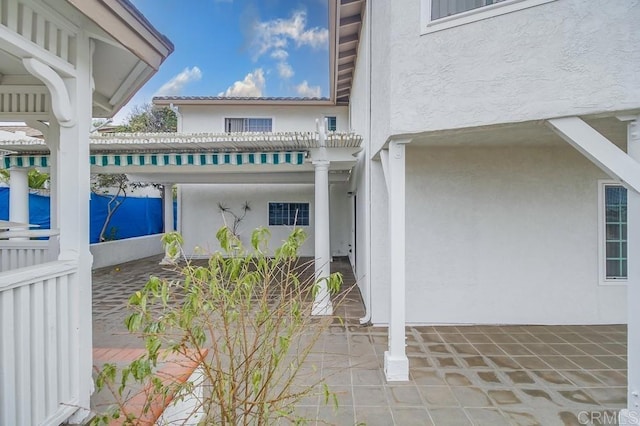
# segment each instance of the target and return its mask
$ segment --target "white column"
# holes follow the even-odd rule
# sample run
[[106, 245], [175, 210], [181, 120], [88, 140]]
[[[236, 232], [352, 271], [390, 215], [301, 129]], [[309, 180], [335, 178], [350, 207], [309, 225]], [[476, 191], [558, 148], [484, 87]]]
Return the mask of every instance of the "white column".
[[[163, 211], [164, 229], [164, 233], [168, 233], [174, 231], [173, 193], [172, 189], [173, 185], [168, 183], [163, 185]], [[159, 265], [172, 265], [176, 263], [176, 260], [172, 258], [169, 252], [169, 248], [168, 245], [165, 249], [165, 254]]]
[[78, 292], [71, 295], [70, 306], [76, 308], [71, 312], [72, 320], [78, 323], [78, 334], [72, 338], [72, 349], [77, 355], [78, 369], [73, 378], [78, 390], [78, 410], [68, 423], [81, 423], [90, 411], [90, 396], [93, 391], [92, 368], [92, 281], [91, 276], [92, 256], [89, 249], [89, 212], [90, 190], [89, 137], [91, 123], [92, 97], [91, 73], [92, 53], [91, 42], [86, 34], [80, 33], [77, 40], [77, 77], [64, 79], [69, 101], [72, 111], [72, 118], [67, 121], [59, 121], [59, 152], [57, 168], [59, 202], [60, 260], [74, 260], [78, 262]]
[[173, 198], [173, 184], [168, 183], [163, 185], [163, 207], [164, 233], [166, 233], [174, 231], [174, 212], [173, 205], [174, 207]]
[[[627, 257], [628, 261], [627, 296], [628, 325], [627, 329], [628, 337], [628, 355], [627, 359], [628, 371], [628, 383], [627, 410], [623, 410], [620, 417], [626, 417], [626, 424], [636, 424], [640, 416], [640, 222], [637, 218], [640, 213], [640, 194], [636, 191], [629, 188], [627, 192], [628, 216], [627, 235]], [[640, 115], [628, 124], [628, 144], [627, 151], [628, 155], [640, 163]]]
[[330, 247], [329, 194], [329, 181], [328, 174], [330, 162], [325, 160], [319, 160], [312, 163], [315, 170], [315, 228], [314, 232], [315, 246], [315, 277], [319, 287], [315, 299], [312, 311], [312, 315], [330, 315], [333, 313], [332, 304], [326, 280], [330, 274]]
[[28, 174], [28, 168], [10, 168], [10, 183], [9, 220], [14, 222], [29, 223], [29, 197]]
[[391, 141], [389, 145], [388, 160], [388, 188], [390, 247], [390, 307], [388, 349], [385, 353], [384, 360], [384, 368], [387, 381], [405, 381], [409, 380], [408, 374], [409, 368], [405, 347], [405, 210], [405, 144], [410, 141]]

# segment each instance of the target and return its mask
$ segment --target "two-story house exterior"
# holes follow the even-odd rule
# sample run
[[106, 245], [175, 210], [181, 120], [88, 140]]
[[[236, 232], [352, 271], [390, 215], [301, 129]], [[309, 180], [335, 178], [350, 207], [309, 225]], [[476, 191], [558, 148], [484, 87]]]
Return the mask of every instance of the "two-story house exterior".
[[[161, 98], [155, 103], [177, 107], [183, 132], [246, 130], [244, 126], [270, 126], [270, 132], [311, 129], [306, 117], [337, 116], [337, 127], [363, 136], [363, 146], [345, 184], [340, 186], [340, 202], [332, 200], [332, 212], [349, 232], [347, 244], [332, 235], [331, 248], [339, 255], [347, 247], [368, 313], [361, 321], [390, 326], [390, 348], [384, 364], [388, 380], [407, 378], [404, 324], [584, 324], [629, 323], [630, 349], [629, 364], [638, 363], [632, 347], [640, 354], [640, 346], [632, 339], [637, 326], [633, 304], [640, 294], [630, 283], [640, 278], [640, 262], [633, 263], [640, 232], [627, 217], [627, 210], [639, 209], [640, 167], [638, 160], [640, 97], [639, 2], [612, 2], [605, 6], [586, 0], [507, 0], [499, 1], [399, 0], [393, 2], [331, 1], [331, 101], [321, 106], [301, 101], [288, 113], [286, 100], [245, 101], [214, 98]], [[281, 196], [251, 182], [251, 187], [216, 186], [230, 202], [255, 201], [262, 206], [273, 200], [298, 202], [310, 198], [311, 190], [280, 188]], [[188, 206], [212, 206], [213, 199], [196, 187], [181, 187], [185, 241], [197, 241]], [[258, 213], [263, 224], [269, 219], [266, 209]], [[638, 375], [630, 371], [630, 383]]]

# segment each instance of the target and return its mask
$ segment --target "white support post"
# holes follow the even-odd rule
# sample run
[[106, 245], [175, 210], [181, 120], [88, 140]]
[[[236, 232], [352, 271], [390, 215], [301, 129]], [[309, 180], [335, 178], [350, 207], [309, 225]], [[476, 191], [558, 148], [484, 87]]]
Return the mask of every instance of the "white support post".
[[[13, 222], [29, 223], [29, 197], [28, 174], [28, 168], [10, 168], [10, 183], [9, 220]], [[14, 239], [22, 240], [26, 238], [11, 238]]]
[[388, 204], [389, 210], [390, 254], [390, 307], [388, 349], [384, 355], [384, 370], [387, 381], [409, 381], [409, 365], [405, 347], [405, 318], [406, 314], [405, 309], [406, 300], [405, 287], [405, 182], [405, 144], [410, 141], [407, 140], [389, 142], [387, 183], [389, 191]]
[[315, 278], [318, 285], [318, 289], [313, 306], [312, 315], [332, 315], [333, 309], [326, 279], [330, 274], [330, 224], [329, 217], [330, 213], [329, 206], [329, 181], [328, 174], [330, 161], [322, 160], [312, 162], [315, 170], [315, 239]]
[[64, 121], [59, 120], [59, 152], [57, 169], [59, 204], [60, 249], [59, 260], [78, 260], [78, 291], [68, 303], [74, 308], [72, 315], [73, 321], [78, 323], [78, 334], [71, 339], [72, 345], [71, 351], [77, 359], [78, 369], [72, 374], [74, 385], [78, 393], [78, 410], [68, 423], [81, 423], [90, 412], [90, 396], [93, 391], [92, 370], [92, 283], [91, 276], [92, 256], [89, 249], [89, 211], [90, 189], [89, 137], [91, 123], [92, 97], [91, 79], [92, 73], [92, 51], [90, 39], [84, 34], [78, 34], [77, 47], [77, 77], [63, 80], [73, 109], [73, 117]]
[[[627, 371], [628, 381], [627, 409], [620, 413], [620, 424], [636, 424], [640, 416], [640, 286], [640, 223], [637, 219], [640, 212], [640, 193], [630, 188], [627, 192], [628, 221], [627, 230], [627, 257], [628, 261], [627, 296], [628, 327], [627, 325], [628, 341]], [[627, 149], [628, 155], [640, 163], [640, 115], [628, 123], [628, 145]]]
[[[174, 231], [174, 222], [173, 199], [173, 184], [167, 183], [163, 185], [163, 211], [164, 229], [164, 233], [168, 233]], [[176, 263], [176, 261], [170, 254], [168, 245], [165, 249], [165, 253], [164, 258], [160, 261], [160, 265], [172, 265]]]

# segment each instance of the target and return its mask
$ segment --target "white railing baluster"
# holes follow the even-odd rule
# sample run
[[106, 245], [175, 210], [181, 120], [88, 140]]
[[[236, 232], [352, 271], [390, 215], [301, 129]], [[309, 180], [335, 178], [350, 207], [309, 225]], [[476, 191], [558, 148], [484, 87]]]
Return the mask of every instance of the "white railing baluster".
[[46, 417], [45, 404], [45, 385], [44, 381], [45, 377], [45, 353], [44, 349], [45, 335], [44, 310], [44, 282], [40, 281], [31, 286], [31, 328], [30, 335], [31, 339], [30, 346], [31, 347], [30, 356], [31, 365], [30, 365], [32, 400], [31, 414], [33, 419], [40, 419]]
[[12, 425], [17, 424], [16, 414], [15, 371], [15, 349], [13, 343], [15, 341], [14, 318], [14, 298], [13, 291], [7, 291], [5, 292], [0, 292], [0, 341], [4, 343], [0, 347], [0, 424], [5, 425]]
[[33, 17], [33, 10], [26, 5], [22, 5], [22, 13], [21, 20], [22, 26], [20, 30], [21, 35], [31, 41], [32, 41]]
[[31, 316], [29, 299], [30, 297], [30, 285], [25, 285], [14, 290], [15, 294], [14, 304], [15, 315], [14, 324], [16, 331], [15, 337], [16, 359], [16, 392], [19, 399], [17, 418], [17, 424], [24, 425], [28, 425], [32, 424], [31, 413], [30, 408], [33, 403], [31, 389], [29, 353], [31, 353], [30, 340], [29, 336], [31, 331]]
[[41, 14], [36, 14], [35, 40], [33, 41], [39, 46], [44, 47], [44, 43], [46, 31], [46, 24], [45, 17]]
[[60, 398], [65, 399], [69, 398], [71, 386], [70, 373], [68, 363], [70, 359], [70, 340], [69, 331], [70, 327], [69, 314], [69, 293], [68, 278], [65, 276], [59, 278], [58, 282], [57, 317], [57, 327], [58, 333], [57, 337], [58, 345], [58, 373], [59, 377], [58, 386], [58, 391]]
[[18, 24], [18, 2], [15, 0], [9, 0], [6, 5], [6, 26], [10, 29], [17, 32]]
[[45, 352], [47, 355], [45, 358], [45, 383], [44, 381], [46, 408], [47, 412], [54, 412], [58, 403], [58, 383], [59, 381], [57, 372], [58, 366], [58, 341], [57, 337], [59, 332], [56, 319], [58, 313], [57, 306], [58, 280], [54, 278], [46, 281], [45, 288], [45, 314], [44, 318], [45, 322]]
[[70, 37], [69, 33], [62, 29], [60, 31], [60, 40], [58, 56], [64, 60], [70, 62], [69, 53], [69, 37]]

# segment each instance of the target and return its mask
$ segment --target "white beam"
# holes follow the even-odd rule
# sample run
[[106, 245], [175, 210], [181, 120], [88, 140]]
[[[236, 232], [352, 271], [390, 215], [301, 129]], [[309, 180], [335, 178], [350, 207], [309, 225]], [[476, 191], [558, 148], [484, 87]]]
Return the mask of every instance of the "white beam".
[[577, 116], [547, 120], [549, 127], [561, 137], [593, 162], [600, 168], [612, 177], [617, 178], [634, 190], [640, 192], [640, 163], [619, 148]]
[[410, 140], [390, 141], [388, 156], [388, 193], [390, 252], [390, 306], [388, 351], [384, 354], [384, 370], [387, 381], [408, 381], [409, 365], [405, 347], [406, 298], [405, 289], [406, 285], [405, 258], [406, 237], [405, 216], [405, 146]]

